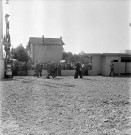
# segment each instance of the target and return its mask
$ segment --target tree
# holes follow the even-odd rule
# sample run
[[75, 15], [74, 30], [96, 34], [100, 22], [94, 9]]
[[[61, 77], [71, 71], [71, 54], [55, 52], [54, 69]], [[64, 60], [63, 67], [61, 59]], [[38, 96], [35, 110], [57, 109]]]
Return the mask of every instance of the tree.
[[13, 58], [19, 60], [17, 61], [28, 62], [29, 58], [28, 54], [26, 50], [21, 43], [18, 47], [14, 48], [11, 52], [13, 54]]
[[63, 52], [63, 56], [62, 59], [67, 60], [71, 60], [72, 62], [73, 58], [74, 60], [72, 52]]
[[82, 51], [78, 54], [73, 54], [70, 52], [63, 52], [63, 58], [64, 60], [68, 60], [74, 62], [81, 61], [79, 62], [87, 61], [91, 61], [91, 56], [90, 56], [86, 53], [83, 51]]

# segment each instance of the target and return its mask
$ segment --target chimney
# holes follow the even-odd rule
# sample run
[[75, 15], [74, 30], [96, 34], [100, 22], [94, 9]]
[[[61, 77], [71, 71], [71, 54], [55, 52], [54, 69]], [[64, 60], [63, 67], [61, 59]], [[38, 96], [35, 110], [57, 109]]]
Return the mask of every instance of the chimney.
[[61, 42], [62, 40], [62, 35], [60, 38]]
[[44, 46], [44, 35], [42, 35], [42, 43]]

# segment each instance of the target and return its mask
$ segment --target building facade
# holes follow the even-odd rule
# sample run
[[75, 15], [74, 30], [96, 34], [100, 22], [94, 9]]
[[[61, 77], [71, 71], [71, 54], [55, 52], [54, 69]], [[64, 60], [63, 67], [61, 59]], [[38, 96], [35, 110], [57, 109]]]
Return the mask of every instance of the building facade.
[[112, 60], [114, 63], [114, 71], [116, 75], [127, 74], [131, 74], [131, 54], [129, 53], [104, 53], [102, 54], [89, 54], [89, 56], [92, 56], [92, 68], [93, 69], [89, 70], [88, 74], [91, 75], [101, 75], [108, 76], [110, 73], [110, 65]]
[[44, 63], [49, 62], [47, 61], [51, 61], [60, 62], [58, 61], [62, 60], [62, 55], [64, 42], [62, 41], [62, 37], [58, 38], [46, 38], [43, 36], [40, 38], [34, 37], [30, 37], [29, 42], [28, 53], [31, 58], [34, 61], [32, 62], [36, 62], [40, 61]]
[[2, 0], [0, 0], [0, 79], [4, 78], [4, 65], [3, 52], [3, 14], [2, 9], [3, 11], [2, 4]]
[[[91, 76], [96, 76], [100, 75], [105, 76], [109, 76], [110, 74], [110, 65], [112, 60], [114, 63], [114, 70], [115, 74], [119, 76], [119, 75], [126, 74], [131, 74], [131, 54], [125, 53], [105, 53], [101, 54], [91, 53], [89, 55], [88, 53], [88, 58], [90, 58], [90, 61], [86, 60], [91, 64], [91, 68], [88, 69], [88, 75]], [[62, 76], [73, 76], [75, 72], [75, 70], [62, 70]], [[42, 71], [43, 75], [46, 75], [47, 73], [46, 71]], [[33, 75], [34, 72], [28, 71], [31, 72], [27, 75]]]

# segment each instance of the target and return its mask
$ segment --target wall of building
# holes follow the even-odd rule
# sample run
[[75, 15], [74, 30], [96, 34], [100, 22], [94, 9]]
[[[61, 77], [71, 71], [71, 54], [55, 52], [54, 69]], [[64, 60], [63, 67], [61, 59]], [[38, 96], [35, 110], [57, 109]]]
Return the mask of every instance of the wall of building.
[[92, 70], [90, 70], [88, 71], [88, 75], [101, 75], [102, 73], [102, 60], [100, 55], [98, 55], [94, 56], [96, 55], [92, 56]]
[[0, 79], [4, 78], [4, 62], [3, 57], [2, 46], [2, 42], [3, 30], [3, 26], [2, 13], [2, 0], [0, 0]]
[[39, 45], [34, 45], [33, 56], [34, 57], [34, 61], [38, 61], [45, 62], [51, 61], [60, 62], [58, 61], [62, 60], [62, 53], [63, 47], [60, 45], [46, 45], [42, 46], [44, 45], [41, 45], [37, 46]]
[[106, 56], [102, 56], [101, 58], [102, 62], [102, 66], [101, 71], [102, 69], [102, 75], [105, 75], [106, 73]]
[[126, 68], [126, 73], [131, 73], [131, 62], [127, 62], [126, 65], [127, 63]]
[[29, 57], [33, 59], [33, 46], [34, 45], [30, 44], [30, 47], [27, 52], [29, 56]]
[[104, 75], [109, 75], [110, 73], [110, 65], [112, 60], [118, 60], [118, 62], [114, 62], [114, 70], [115, 74], [121, 75], [119, 74], [124, 73], [125, 73], [125, 63], [123, 62], [121, 62], [121, 56], [106, 56], [106, 61], [105, 66], [106, 64], [105, 68], [105, 72], [106, 71]]
[[[4, 78], [4, 61], [3, 61], [3, 56], [2, 55], [4, 54], [2, 53], [2, 34], [3, 34], [3, 24], [2, 23], [3, 23], [3, 20], [2, 20], [2, 0], [0, 0], [0, 80]], [[2, 125], [2, 120], [0, 119], [0, 127]], [[2, 135], [2, 128], [0, 128], [0, 134]], [[1, 102], [2, 100], [0, 100], [0, 110], [1, 110], [1, 107], [3, 107], [1, 106]], [[2, 118], [2, 114], [1, 111], [0, 111], [0, 117]], [[2, 89], [2, 85], [0, 89]], [[3, 98], [0, 96], [1, 99]], [[0, 93], [0, 95], [3, 95]], [[1, 91], [0, 91], [1, 92]]]

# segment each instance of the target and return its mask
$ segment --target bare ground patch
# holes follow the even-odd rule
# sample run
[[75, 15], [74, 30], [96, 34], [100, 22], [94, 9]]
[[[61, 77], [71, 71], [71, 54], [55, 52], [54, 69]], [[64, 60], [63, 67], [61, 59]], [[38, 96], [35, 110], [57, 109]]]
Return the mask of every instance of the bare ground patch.
[[1, 104], [2, 108], [1, 110], [2, 116], [1, 115], [3, 135], [74, 135], [130, 135], [131, 131], [131, 123], [130, 94], [131, 78], [124, 78], [102, 77], [98, 77], [86, 77], [83, 79], [73, 79], [73, 77], [58, 77], [58, 79], [51, 79], [28, 77], [15, 77], [15, 79], [11, 81], [1, 81], [0, 84], [1, 94], [2, 100]]

